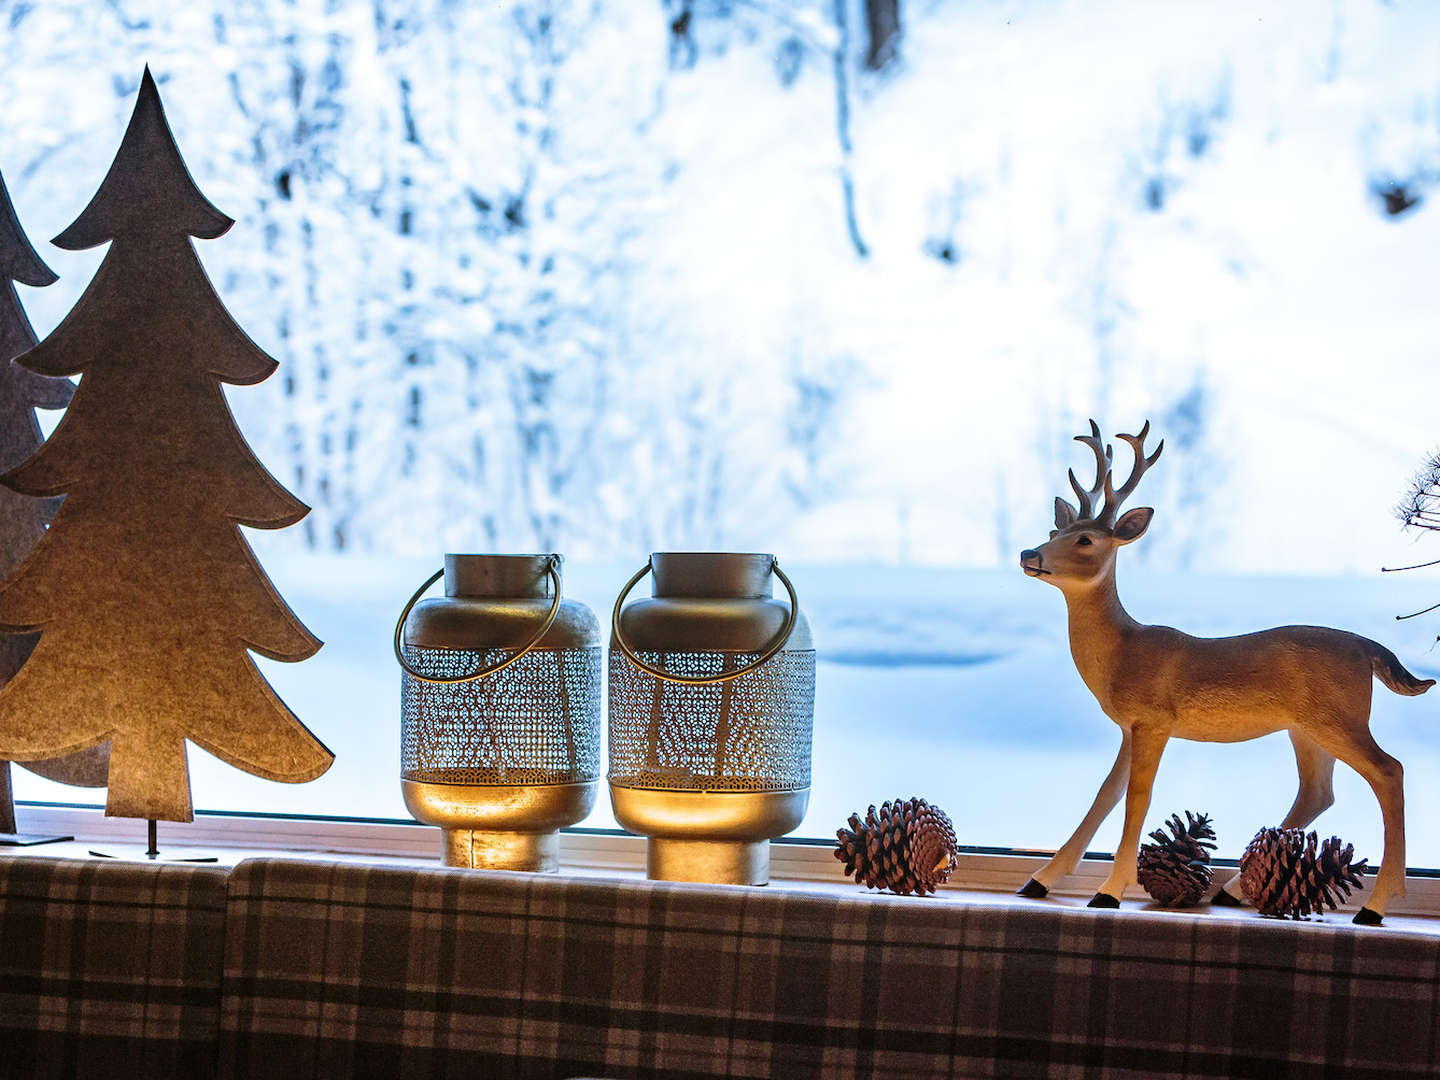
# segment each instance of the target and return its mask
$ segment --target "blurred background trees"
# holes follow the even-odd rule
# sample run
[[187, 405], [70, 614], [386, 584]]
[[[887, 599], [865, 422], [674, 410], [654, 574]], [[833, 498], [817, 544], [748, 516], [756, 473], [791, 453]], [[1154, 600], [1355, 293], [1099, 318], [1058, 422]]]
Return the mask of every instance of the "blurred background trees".
[[[1282, 547], [1287, 524], [1258, 522], [1254, 507], [1326, 500], [1327, 484], [1395, 474], [1433, 437], [1419, 417], [1395, 416], [1387, 393], [1356, 358], [1376, 350], [1396, 386], [1427, 367], [1423, 260], [1433, 248], [1427, 194], [1440, 170], [1437, 82], [1425, 43], [1440, 14], [1343, 0], [1322, 20], [1297, 0], [1256, 19], [1240, 4], [1153, 21], [1142, 3], [961, 4], [923, 0], [525, 0], [482, 6], [451, 0], [192, 0], [170, 3], [0, 0], [0, 166], [36, 236], [74, 217], [117, 135], [144, 62], [152, 63], [198, 178], [239, 224], [222, 251], [202, 253], [226, 304], [283, 365], [274, 384], [231, 399], [257, 452], [315, 510], [291, 539], [318, 551], [551, 550], [602, 560], [662, 547], [800, 548], [816, 559], [1005, 564], [1042, 529], [1086, 417], [1123, 431], [1151, 418], [1173, 449], [1155, 484], [1167, 525], [1146, 552], [1158, 564], [1297, 569]], [[1303, 566], [1354, 568], [1388, 528], [1394, 489], [1365, 490], [1366, 503]], [[57, 322], [97, 264], [88, 252], [55, 260], [62, 283], [30, 299], [40, 330]], [[1324, 466], [1226, 473], [1238, 460], [1273, 460], [1325, 444]]]

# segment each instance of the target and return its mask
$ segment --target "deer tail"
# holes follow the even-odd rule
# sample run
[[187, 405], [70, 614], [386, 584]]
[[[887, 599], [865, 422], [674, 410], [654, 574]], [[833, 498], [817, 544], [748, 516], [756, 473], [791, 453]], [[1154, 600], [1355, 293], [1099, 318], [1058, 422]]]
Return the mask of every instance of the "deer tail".
[[1395, 693], [1406, 696], [1415, 696], [1424, 693], [1436, 683], [1435, 679], [1419, 679], [1407, 670], [1392, 652], [1379, 644], [1372, 641], [1367, 642], [1370, 646], [1372, 668], [1375, 676], [1386, 686]]

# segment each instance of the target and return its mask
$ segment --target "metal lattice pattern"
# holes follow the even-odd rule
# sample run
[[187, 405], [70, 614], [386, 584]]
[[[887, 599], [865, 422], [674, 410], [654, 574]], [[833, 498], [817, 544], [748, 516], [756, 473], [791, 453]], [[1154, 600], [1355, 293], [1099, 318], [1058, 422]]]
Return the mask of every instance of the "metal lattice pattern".
[[[742, 791], [790, 790], [810, 786], [815, 673], [814, 650], [782, 651], [756, 671], [722, 684], [693, 686], [664, 682], [638, 669], [616, 650], [611, 653], [609, 679], [609, 781], [620, 785], [653, 789]], [[638, 651], [645, 662], [681, 676], [715, 675], [752, 661], [758, 654]]]
[[[600, 777], [600, 646], [570, 649], [535, 649], [498, 674], [467, 683], [439, 686], [402, 675], [401, 777], [405, 780], [434, 783], [497, 785], [530, 785], [587, 782]], [[496, 649], [474, 651], [406, 646], [406, 658], [417, 670], [435, 677], [458, 676], [505, 659], [514, 650]]]

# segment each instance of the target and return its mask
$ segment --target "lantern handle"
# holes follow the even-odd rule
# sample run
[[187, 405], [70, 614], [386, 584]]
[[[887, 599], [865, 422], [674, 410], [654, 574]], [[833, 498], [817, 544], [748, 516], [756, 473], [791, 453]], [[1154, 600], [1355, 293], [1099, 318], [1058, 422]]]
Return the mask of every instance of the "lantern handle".
[[753, 661], [735, 670], [714, 675], [690, 676], [677, 675], [648, 664], [639, 657], [626, 639], [621, 628], [621, 609], [632, 588], [651, 571], [653, 565], [649, 562], [627, 582], [616, 601], [612, 616], [612, 632], [615, 645], [630, 663], [650, 675], [663, 681], [684, 685], [713, 685], [730, 681], [752, 672], [763, 666], [786, 646], [794, 630], [798, 616], [798, 598], [792, 583], [778, 565], [778, 560], [772, 560], [771, 570], [784, 586], [789, 596], [790, 608], [786, 622], [774, 641]]
[[428, 578], [409, 600], [399, 617], [394, 634], [394, 651], [396, 659], [406, 674], [422, 682], [438, 685], [453, 685], [477, 681], [500, 672], [517, 662], [535, 648], [547, 633], [556, 619], [561, 602], [562, 584], [558, 557], [551, 554], [547, 568], [554, 585], [554, 596], [548, 612], [540, 627], [520, 649], [508, 658], [472, 673], [460, 676], [436, 677], [424, 674], [411, 665], [404, 656], [403, 633], [409, 614], [423, 595], [444, 573], [443, 568]]

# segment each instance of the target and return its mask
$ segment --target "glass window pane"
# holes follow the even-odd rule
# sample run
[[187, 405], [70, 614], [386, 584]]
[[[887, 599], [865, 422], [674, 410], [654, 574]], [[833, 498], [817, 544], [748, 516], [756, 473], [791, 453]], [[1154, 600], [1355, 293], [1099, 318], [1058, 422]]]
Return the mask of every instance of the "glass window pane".
[[[1113, 759], [1119, 735], [1073, 670], [1061, 596], [1019, 572], [1018, 553], [1045, 540], [1070, 467], [1086, 482], [1090, 453], [1070, 440], [1093, 415], [1109, 438], [1149, 420], [1167, 448], [1134, 500], [1157, 511], [1148, 534], [1119, 554], [1119, 595], [1134, 618], [1213, 636], [1296, 622], [1336, 626], [1382, 641], [1420, 678], [1434, 676], [1440, 615], [1394, 621], [1440, 599], [1436, 570], [1381, 576], [1379, 568], [1440, 558], [1438, 538], [1403, 534], [1392, 510], [1425, 452], [1435, 446], [1435, 188], [1440, 172], [1440, 109], [1433, 64], [1440, 14], [1423, 5], [1366, 4], [1205, 5], [1155, 18], [1153, 4], [900, 4], [900, 37], [876, 42], [858, 4], [791, 3], [413, 5], [327, 5], [174, 3], [145, 22], [62, 0], [16, 8], [0, 47], [7, 105], [1, 166], [21, 221], [38, 244], [77, 216], [110, 164], [145, 60], [153, 62], [178, 140], [198, 184], [237, 226], [196, 248], [233, 316], [281, 366], [265, 384], [226, 391], [244, 434], [278, 479], [315, 509], [286, 533], [248, 535], [280, 592], [327, 646], [313, 661], [259, 666], [338, 760], [322, 780], [295, 787], [263, 782], [191, 752], [196, 807], [404, 818], [398, 785], [398, 675], [388, 649], [394, 615], [447, 551], [564, 551], [570, 592], [606, 618], [618, 588], [652, 550], [774, 551], [793, 575], [820, 646], [812, 808], [797, 834], [823, 838], [868, 802], [919, 793], [949, 810], [963, 843], [1053, 849], [1071, 832]], [[1173, 742], [1162, 761], [1148, 827], [1186, 807], [1212, 812], [1228, 855], [1290, 806], [1296, 771], [1284, 734], [1236, 745]], [[1406, 700], [1376, 688], [1372, 731], [1407, 768], [1410, 864], [1440, 867], [1437, 698]], [[103, 253], [44, 251], [62, 282], [19, 294], [41, 334], [55, 327], [89, 282]], [[1316, 823], [1379, 861], [1380, 811], [1364, 783], [1341, 765], [1334, 807]], [[83, 802], [95, 795], [18, 774], [19, 797]], [[1118, 813], [1092, 846], [1114, 845]], [[603, 798], [589, 825], [614, 824]]]

